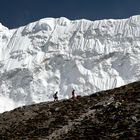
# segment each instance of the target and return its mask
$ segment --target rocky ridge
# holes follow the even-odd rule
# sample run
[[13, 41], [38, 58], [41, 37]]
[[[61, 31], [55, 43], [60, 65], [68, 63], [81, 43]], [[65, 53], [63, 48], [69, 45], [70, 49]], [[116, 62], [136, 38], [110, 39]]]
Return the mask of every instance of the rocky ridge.
[[81, 140], [127, 140], [139, 140], [140, 138], [140, 82], [136, 82], [131, 84], [118, 88], [101, 92], [87, 96], [82, 97], [78, 96], [76, 101], [74, 102], [71, 100], [61, 100], [57, 102], [46, 102], [32, 105], [28, 106], [24, 106], [13, 110], [14, 111], [6, 112], [0, 115], [0, 139], [5, 140], [27, 139], [28, 140]]

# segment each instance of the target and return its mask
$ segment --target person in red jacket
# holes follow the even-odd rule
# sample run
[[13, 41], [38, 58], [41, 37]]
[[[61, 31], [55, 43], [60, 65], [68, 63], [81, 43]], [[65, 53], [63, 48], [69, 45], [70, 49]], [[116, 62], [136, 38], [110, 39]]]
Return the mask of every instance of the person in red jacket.
[[76, 99], [75, 90], [73, 90], [72, 93], [72, 100], [75, 101]]

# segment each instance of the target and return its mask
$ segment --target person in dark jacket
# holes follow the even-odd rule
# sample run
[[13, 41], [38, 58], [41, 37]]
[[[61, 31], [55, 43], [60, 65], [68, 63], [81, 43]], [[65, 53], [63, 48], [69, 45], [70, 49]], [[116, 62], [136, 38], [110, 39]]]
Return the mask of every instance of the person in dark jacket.
[[58, 101], [58, 94], [57, 96], [58, 92], [57, 92], [53, 95], [54, 101]]

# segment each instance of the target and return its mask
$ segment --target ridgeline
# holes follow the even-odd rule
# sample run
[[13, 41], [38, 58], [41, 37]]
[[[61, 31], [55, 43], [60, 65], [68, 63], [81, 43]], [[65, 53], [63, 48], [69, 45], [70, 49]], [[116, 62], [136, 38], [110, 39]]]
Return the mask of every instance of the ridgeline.
[[41, 103], [23, 107], [17, 108], [11, 111], [0, 114], [0, 139], [3, 140], [56, 140], [140, 140], [140, 82], [136, 82], [122, 87], [111, 90], [96, 93], [89, 96], [80, 97], [79, 96], [75, 102], [70, 100], [63, 100], [56, 102], [49, 102]]

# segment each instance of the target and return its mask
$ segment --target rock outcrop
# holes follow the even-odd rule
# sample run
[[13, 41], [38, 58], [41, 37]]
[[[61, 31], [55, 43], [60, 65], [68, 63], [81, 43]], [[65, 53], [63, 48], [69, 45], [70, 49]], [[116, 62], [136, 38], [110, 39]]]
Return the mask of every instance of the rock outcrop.
[[140, 82], [136, 82], [131, 84], [118, 88], [111, 90], [96, 93], [89, 96], [83, 96], [85, 97], [78, 96], [76, 101], [68, 100], [61, 100], [57, 102], [47, 102], [21, 107], [9, 112], [6, 112], [0, 115], [0, 139], [5, 140], [27, 139], [36, 140], [82, 140], [139, 140], [140, 138]]

